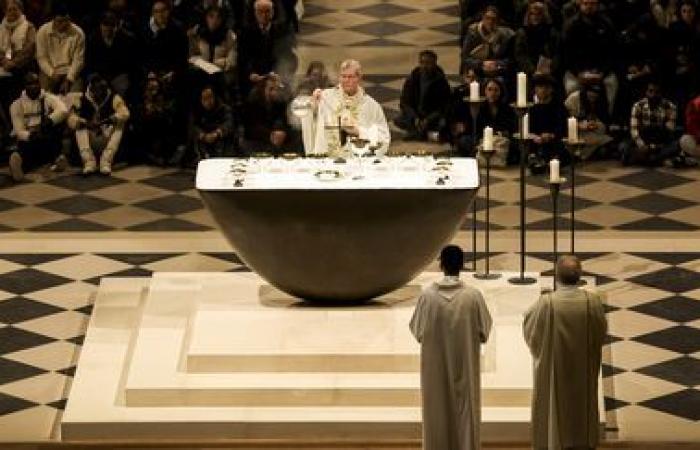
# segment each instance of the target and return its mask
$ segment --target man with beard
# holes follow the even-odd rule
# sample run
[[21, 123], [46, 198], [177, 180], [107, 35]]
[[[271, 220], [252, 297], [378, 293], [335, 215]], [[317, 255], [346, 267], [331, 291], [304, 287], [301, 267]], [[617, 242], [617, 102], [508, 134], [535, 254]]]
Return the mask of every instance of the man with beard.
[[697, 161], [682, 152], [674, 135], [677, 117], [677, 108], [672, 102], [662, 97], [660, 83], [651, 78], [647, 83], [645, 97], [633, 104], [630, 122], [630, 129], [631, 143], [623, 143], [621, 150], [623, 164], [638, 164], [655, 166], [663, 164], [672, 167], [688, 167], [697, 165]]
[[62, 101], [56, 96], [41, 89], [38, 75], [30, 71], [25, 78], [25, 89], [18, 99], [14, 101], [10, 108], [13, 130], [13, 134], [17, 141], [17, 148], [10, 154], [9, 167], [12, 178], [18, 182], [23, 180], [25, 172], [44, 164], [56, 161], [56, 165], [65, 166], [65, 158], [60, 154], [61, 146], [61, 132], [58, 126], [66, 119], [68, 112]]
[[445, 109], [450, 99], [450, 88], [444, 72], [441, 67], [437, 65], [437, 54], [430, 50], [425, 50], [420, 53], [420, 65], [414, 69], [406, 80], [403, 86], [400, 103], [401, 115], [395, 119], [395, 123], [398, 127], [407, 131], [406, 139], [426, 140], [432, 132], [441, 132], [445, 125]]

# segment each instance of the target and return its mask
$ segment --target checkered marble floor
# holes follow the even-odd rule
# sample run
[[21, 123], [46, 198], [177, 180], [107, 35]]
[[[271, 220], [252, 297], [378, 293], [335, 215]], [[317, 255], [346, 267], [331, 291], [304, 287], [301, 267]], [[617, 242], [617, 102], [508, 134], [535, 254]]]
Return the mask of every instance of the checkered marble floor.
[[[193, 174], [188, 172], [142, 166], [117, 170], [112, 177], [83, 177], [77, 174], [45, 177], [16, 185], [0, 177], [0, 235], [14, 231], [45, 232], [89, 232], [120, 231], [150, 232], [169, 231], [208, 231], [216, 228], [193, 187]], [[660, 169], [621, 168], [614, 162], [605, 161], [585, 164], [578, 169], [576, 198], [576, 227], [580, 230], [667, 231], [697, 231], [700, 227], [700, 170], [675, 171]], [[514, 229], [518, 223], [518, 169], [508, 168], [493, 172], [490, 206], [493, 231]], [[551, 230], [551, 199], [545, 179], [541, 177], [529, 177], [527, 191], [527, 226], [533, 230]], [[569, 225], [570, 197], [567, 184], [560, 195], [560, 229]], [[483, 228], [484, 193], [482, 188], [476, 207], [479, 212], [477, 219], [479, 228]], [[470, 228], [470, 215], [463, 226]]]
[[[700, 253], [636, 253], [581, 253], [587, 273], [594, 275], [606, 295], [610, 334], [604, 353], [604, 392], [611, 435], [624, 439], [681, 440], [700, 439]], [[0, 254], [0, 440], [44, 440], [57, 438], [57, 426], [68, 396], [98, 281], [102, 276], [145, 277], [156, 271], [244, 271], [248, 270], [233, 253], [184, 252], [140, 253], [24, 253]], [[550, 254], [536, 253], [528, 257], [529, 269], [545, 271], [552, 267]], [[515, 254], [495, 254], [492, 260], [493, 268], [513, 267]]]

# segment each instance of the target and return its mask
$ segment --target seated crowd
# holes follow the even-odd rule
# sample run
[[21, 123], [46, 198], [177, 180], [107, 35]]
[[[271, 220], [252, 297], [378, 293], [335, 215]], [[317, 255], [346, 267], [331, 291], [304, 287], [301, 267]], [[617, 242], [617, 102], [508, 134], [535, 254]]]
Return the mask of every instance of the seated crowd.
[[[295, 35], [299, 27], [295, 0], [94, 0], [0, 0], [4, 7], [0, 31], [0, 148], [14, 178], [21, 181], [26, 171], [46, 163], [59, 172], [71, 163], [82, 167], [83, 173], [111, 174], [114, 161], [192, 167], [200, 158], [301, 151], [309, 138], [302, 119], [290, 115], [292, 99], [331, 84], [322, 62], [311, 62], [305, 76], [296, 84]], [[531, 91], [529, 165], [532, 174], [543, 172], [548, 159], [556, 155], [565, 163], [570, 159], [564, 143], [567, 117], [576, 116], [584, 143], [581, 158], [617, 157], [625, 164], [693, 166], [700, 147], [700, 100], [699, 91], [700, 27], [695, 0], [462, 0], [461, 84], [452, 89], [434, 51], [420, 52], [419, 66], [408, 75], [400, 97], [400, 112], [393, 122], [411, 139], [446, 142], [460, 155], [477, 156], [484, 127], [495, 129], [496, 164], [516, 163], [521, 158], [514, 138], [519, 123], [512, 106], [516, 72], [528, 73]], [[473, 105], [467, 101], [471, 81], [479, 81], [482, 101]]]
[[83, 174], [110, 174], [115, 160], [131, 163], [145, 162], [173, 166], [192, 165], [201, 158], [236, 155], [245, 152], [300, 149], [301, 133], [291, 129], [287, 115], [288, 91], [296, 71], [295, 38], [298, 27], [296, 0], [155, 0], [146, 2], [125, 0], [80, 1], [74, 0], [0, 0], [0, 152], [14, 179], [20, 181], [28, 171], [46, 163], [59, 172], [72, 163], [81, 166]]
[[[448, 141], [460, 155], [478, 156], [481, 136], [486, 125], [494, 129], [495, 163], [515, 163], [521, 158], [513, 135], [518, 132], [517, 116], [511, 105], [515, 98], [517, 72], [527, 73], [530, 84], [529, 141], [528, 165], [532, 173], [544, 172], [548, 158], [556, 156], [566, 163], [570, 158], [562, 139], [566, 137], [568, 116], [578, 118], [578, 134], [585, 142], [580, 154], [582, 158], [618, 158], [625, 164], [666, 165], [674, 167], [694, 166], [700, 153], [700, 23], [695, 0], [485, 0], [461, 0], [462, 19], [461, 48], [461, 85], [449, 92], [445, 75], [439, 66], [435, 52], [425, 51], [420, 54], [420, 64], [405, 81], [400, 103], [401, 113], [394, 123], [405, 130], [409, 139]], [[481, 102], [469, 103], [470, 84], [479, 81]]]

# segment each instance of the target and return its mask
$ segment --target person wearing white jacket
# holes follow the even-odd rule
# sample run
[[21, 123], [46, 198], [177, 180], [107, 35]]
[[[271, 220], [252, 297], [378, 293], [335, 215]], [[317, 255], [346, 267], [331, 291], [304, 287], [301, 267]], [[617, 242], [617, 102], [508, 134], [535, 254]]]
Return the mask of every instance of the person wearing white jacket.
[[124, 100], [110, 89], [109, 84], [105, 79], [98, 75], [94, 75], [90, 78], [86, 92], [75, 97], [75, 104], [68, 119], [68, 124], [70, 128], [75, 130], [75, 137], [83, 164], [83, 174], [87, 175], [97, 171], [97, 158], [99, 155], [99, 169], [102, 174], [107, 175], [111, 174], [113, 158], [119, 149], [125, 125], [130, 116], [130, 112]]
[[65, 94], [69, 92], [77, 92], [81, 91], [80, 80], [80, 74], [84, 66], [85, 54], [85, 38], [82, 28], [71, 22], [67, 8], [60, 2], [53, 7], [53, 19], [39, 28], [36, 41], [36, 58], [41, 71], [41, 84], [43, 89], [55, 93]]
[[61, 153], [61, 131], [60, 126], [65, 120], [68, 114], [66, 106], [57, 96], [45, 91], [40, 88], [39, 78], [36, 73], [31, 72], [25, 76], [25, 89], [18, 99], [14, 101], [10, 108], [10, 112], [13, 128], [13, 134], [17, 142], [17, 149], [11, 153], [9, 163], [11, 175], [15, 181], [22, 181], [25, 172], [46, 163], [56, 161], [57, 165], [66, 166], [66, 159]]

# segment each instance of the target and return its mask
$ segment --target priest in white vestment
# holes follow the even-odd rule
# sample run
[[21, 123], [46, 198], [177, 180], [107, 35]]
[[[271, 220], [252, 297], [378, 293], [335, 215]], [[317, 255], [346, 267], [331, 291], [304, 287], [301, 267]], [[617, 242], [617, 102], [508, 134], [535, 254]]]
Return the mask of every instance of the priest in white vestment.
[[462, 249], [455, 246], [447, 246], [441, 253], [440, 262], [445, 278], [427, 287], [419, 299], [410, 326], [411, 331], [421, 346], [421, 377], [423, 425], [423, 449], [428, 450], [468, 450], [480, 448], [481, 403], [480, 398], [480, 345], [486, 342], [492, 326], [492, 320], [481, 292], [466, 285], [458, 278], [464, 262]]
[[313, 148], [313, 154], [321, 154], [326, 153], [333, 157], [344, 156], [350, 156], [342, 144], [339, 127], [347, 134], [348, 138], [357, 138], [369, 141], [370, 147], [380, 146], [375, 152], [379, 154], [385, 154], [388, 149], [391, 138], [385, 115], [380, 105], [374, 99], [367, 95], [361, 85], [362, 74], [360, 62], [353, 60], [345, 60], [340, 67], [340, 83], [336, 87], [315, 91], [313, 96], [317, 107], [317, 118], [315, 142]]
[[598, 378], [601, 365], [601, 353], [607, 331], [607, 323], [600, 295], [577, 287], [582, 271], [580, 261], [575, 256], [563, 256], [557, 263], [558, 288], [554, 293], [543, 295], [526, 313], [524, 324], [524, 336], [533, 358], [534, 372], [534, 389], [532, 403], [533, 448], [553, 450], [579, 450], [596, 448], [598, 441]]

